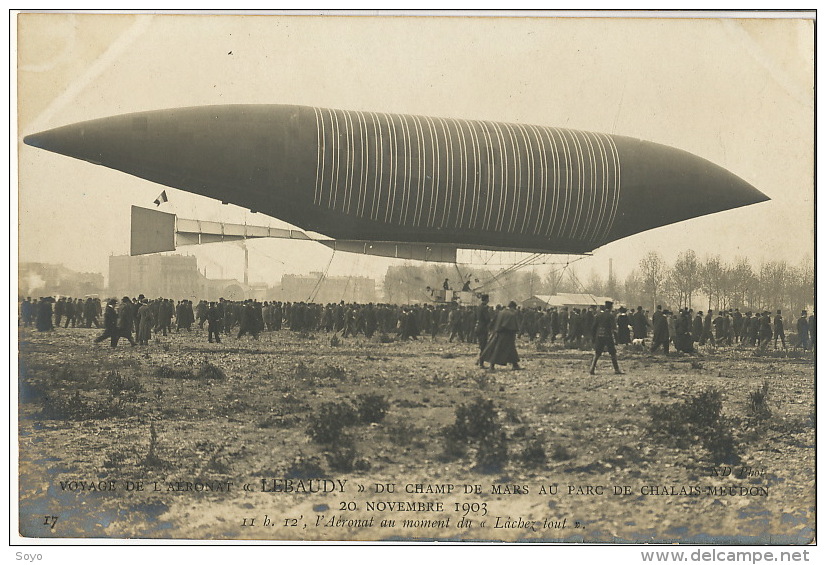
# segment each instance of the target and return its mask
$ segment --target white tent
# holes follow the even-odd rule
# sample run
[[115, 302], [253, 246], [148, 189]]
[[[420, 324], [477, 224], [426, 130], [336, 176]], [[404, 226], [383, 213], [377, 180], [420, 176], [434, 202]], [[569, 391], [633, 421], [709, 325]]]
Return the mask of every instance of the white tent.
[[589, 294], [563, 293], [559, 293], [554, 295], [535, 295], [528, 299], [523, 301], [521, 305], [524, 308], [534, 308], [539, 307], [544, 308], [553, 307], [586, 308], [593, 305], [602, 305], [608, 300], [613, 300], [612, 298], [604, 296], [598, 296]]

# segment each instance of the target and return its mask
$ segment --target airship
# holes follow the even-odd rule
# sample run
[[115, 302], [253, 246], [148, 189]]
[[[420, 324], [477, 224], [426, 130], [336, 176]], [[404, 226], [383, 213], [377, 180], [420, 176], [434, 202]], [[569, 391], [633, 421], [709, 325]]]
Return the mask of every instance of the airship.
[[121, 171], [147, 180], [250, 209], [329, 238], [328, 244], [339, 249], [387, 255], [388, 244], [408, 258], [442, 260], [447, 250], [464, 249], [510, 250], [554, 254], [583, 254], [622, 238], [665, 225], [769, 200], [762, 192], [731, 172], [707, 160], [677, 148], [625, 136], [545, 126], [289, 105], [224, 105], [168, 109], [120, 115], [77, 123], [26, 136], [25, 144]]

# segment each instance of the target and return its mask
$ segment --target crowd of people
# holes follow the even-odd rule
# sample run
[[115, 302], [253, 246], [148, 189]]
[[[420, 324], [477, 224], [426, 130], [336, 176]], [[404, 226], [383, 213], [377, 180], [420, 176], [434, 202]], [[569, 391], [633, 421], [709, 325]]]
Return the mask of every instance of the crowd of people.
[[[634, 310], [608, 305], [581, 307], [519, 308], [514, 301], [506, 308], [502, 306], [489, 307], [485, 295], [480, 305], [463, 306], [454, 302], [405, 305], [383, 304], [289, 302], [248, 300], [234, 301], [221, 299], [215, 302], [148, 298], [140, 294], [137, 298], [108, 299], [104, 308], [99, 298], [40, 297], [37, 301], [27, 297], [20, 303], [20, 324], [27, 327], [34, 325], [39, 332], [71, 327], [101, 328], [101, 318], [104, 332], [95, 339], [100, 342], [108, 338], [113, 348], [122, 338], [135, 345], [147, 345], [153, 336], [207, 327], [208, 341], [220, 343], [222, 336], [234, 334], [237, 339], [247, 335], [256, 340], [261, 332], [285, 329], [301, 332], [336, 332], [345, 338], [360, 335], [370, 338], [377, 334], [396, 334], [399, 339], [408, 340], [428, 336], [433, 340], [442, 335], [453, 341], [479, 344], [482, 353], [488, 344], [487, 336], [496, 337], [503, 326], [514, 335], [543, 343], [560, 341], [568, 348], [595, 348], [600, 340], [604, 346], [607, 331], [616, 345], [636, 344], [655, 352], [661, 349], [667, 354], [671, 348], [690, 354], [699, 346], [719, 347], [726, 346], [787, 348], [786, 327], [781, 310], [741, 313], [739, 308], [715, 311], [694, 311], [686, 307], [675, 312], [658, 305], [653, 314], [639, 306]], [[815, 348], [815, 315], [802, 311], [794, 326], [794, 339], [789, 345], [806, 350]], [[483, 354], [478, 362], [484, 367]]]
[[[712, 310], [694, 312], [691, 308], [684, 308], [675, 313], [658, 305], [650, 320], [647, 312], [643, 312], [641, 307], [630, 313], [621, 307], [617, 317], [619, 343], [627, 343], [634, 340], [647, 338], [649, 329], [651, 330], [651, 350], [656, 351], [661, 347], [666, 354], [672, 345], [678, 351], [690, 353], [698, 346], [708, 345], [712, 347], [728, 346], [755, 347], [765, 350], [771, 347], [787, 349], [786, 336], [786, 325], [780, 309], [773, 314], [767, 310], [754, 313], [747, 311], [743, 313], [737, 308], [716, 311]], [[796, 320], [793, 347], [805, 350], [813, 349], [815, 345], [815, 315], [804, 310]]]

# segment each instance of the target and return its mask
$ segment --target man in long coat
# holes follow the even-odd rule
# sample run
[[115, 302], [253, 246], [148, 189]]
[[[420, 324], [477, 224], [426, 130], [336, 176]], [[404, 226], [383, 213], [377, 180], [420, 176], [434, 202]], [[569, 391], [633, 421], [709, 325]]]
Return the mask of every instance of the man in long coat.
[[703, 329], [703, 311], [699, 311], [696, 315], [693, 321], [692, 333], [693, 337], [693, 341], [698, 342], [702, 339]]
[[209, 306], [207, 313], [208, 333], [208, 341], [212, 344], [214, 336], [216, 343], [221, 343], [220, 336], [222, 329], [222, 320], [220, 316], [220, 311], [213, 301]]
[[516, 349], [515, 340], [518, 331], [517, 304], [512, 300], [506, 309], [502, 309], [498, 312], [492, 328], [493, 337], [482, 352], [480, 356], [480, 365], [486, 361], [490, 363], [490, 369], [494, 370], [496, 364], [503, 365], [512, 364], [514, 370], [520, 370], [518, 353]]
[[[60, 297], [54, 305], [54, 311], [55, 319], [54, 326], [60, 327], [61, 322], [64, 312], [65, 301], [65, 297]], [[42, 297], [41, 300], [42, 303]]]
[[75, 326], [75, 305], [72, 299], [68, 298], [65, 302], [63, 308], [63, 312], [65, 316], [65, 322], [63, 327], [68, 329], [70, 322], [74, 328]]
[[647, 320], [641, 306], [638, 306], [636, 312], [631, 316], [631, 320], [633, 332], [633, 339], [645, 339], [647, 336]]
[[151, 338], [152, 329], [155, 323], [150, 305], [146, 299], [144, 299], [137, 312], [138, 325], [137, 340], [140, 345], [148, 345], [149, 341]]
[[116, 299], [110, 299], [104, 311], [104, 332], [94, 340], [95, 343], [99, 343], [109, 337], [111, 341], [111, 347], [116, 347], [119, 336], [118, 321], [118, 316], [115, 307], [117, 303]]
[[617, 317], [617, 344], [623, 345], [631, 343], [631, 332], [629, 324], [629, 319], [626, 307], [620, 307], [618, 316]]
[[652, 317], [653, 325], [653, 333], [651, 351], [652, 354], [662, 345], [665, 354], [668, 355], [669, 351], [669, 336], [668, 319], [665, 314], [669, 311], [664, 312], [658, 308]]
[[675, 321], [676, 338], [674, 343], [676, 350], [686, 353], [693, 353], [694, 351], [692, 332], [692, 320], [690, 311], [686, 308], [680, 310], [680, 314]]
[[475, 331], [480, 350], [480, 355], [478, 363], [484, 369], [484, 362], [482, 359], [482, 354], [488, 342], [489, 329], [491, 320], [491, 312], [488, 305], [489, 297], [486, 293], [481, 296], [481, 303], [477, 309]]
[[809, 338], [809, 342], [811, 346], [813, 353], [816, 349], [816, 321], [814, 313], [809, 316], [808, 320]]
[[123, 337], [127, 339], [133, 347], [137, 345], [132, 336], [132, 330], [134, 321], [133, 316], [133, 305], [130, 299], [126, 296], [124, 296], [118, 310], [118, 318], [117, 322], [118, 332], [112, 340], [112, 347], [116, 346], [118, 342], [118, 338]]
[[247, 299], [242, 306], [239, 323], [239, 330], [237, 336], [238, 339], [248, 333], [252, 335], [253, 338], [257, 340], [259, 331], [254, 308], [251, 299]]
[[54, 326], [52, 322], [52, 299], [48, 297], [41, 297], [37, 304], [36, 316], [35, 317], [37, 330], [41, 332], [53, 330]]
[[90, 296], [86, 301], [83, 306], [83, 311], [85, 322], [85, 328], [90, 328], [94, 322], [95, 327], [100, 327], [97, 318], [97, 308], [95, 303]]
[[606, 301], [604, 308], [595, 318], [591, 334], [593, 340], [595, 353], [590, 367], [589, 374], [594, 375], [597, 362], [604, 350], [610, 354], [613, 367], [616, 374], [624, 374], [618, 364], [614, 336], [617, 330], [616, 322], [612, 313], [613, 301]]
[[782, 346], [785, 351], [786, 349], [785, 336], [784, 325], [781, 310], [778, 309], [775, 316], [773, 321], [774, 327], [774, 349], [777, 350], [777, 345], [778, 339], [781, 340]]
[[808, 322], [807, 311], [803, 310], [801, 314], [797, 321], [797, 328], [799, 344], [802, 349], [807, 350], [809, 349], [809, 327]]

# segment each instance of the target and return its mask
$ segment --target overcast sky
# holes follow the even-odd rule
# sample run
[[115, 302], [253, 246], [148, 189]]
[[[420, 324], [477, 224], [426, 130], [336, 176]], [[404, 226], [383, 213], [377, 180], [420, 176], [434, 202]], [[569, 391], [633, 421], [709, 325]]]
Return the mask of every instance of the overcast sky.
[[[165, 187], [113, 170], [23, 145], [23, 135], [75, 122], [129, 112], [199, 105], [246, 103], [288, 104], [536, 124], [626, 135], [684, 149], [730, 170], [770, 197], [771, 201], [659, 228], [605, 245], [579, 264], [583, 279], [592, 268], [605, 275], [610, 257], [621, 280], [653, 248], [670, 262], [687, 249], [728, 258], [749, 257], [754, 265], [780, 257], [796, 263], [814, 254], [814, 132], [813, 21], [798, 19], [620, 19], [509, 17], [382, 17], [99, 15], [27, 14], [18, 16], [19, 260], [62, 263], [76, 270], [107, 272], [109, 254], [128, 254], [130, 205], [149, 206]], [[276, 283], [282, 273], [329, 270], [332, 275], [365, 274], [381, 277], [391, 260], [337, 253], [330, 263], [331, 250], [318, 244], [269, 240], [250, 242], [250, 280]], [[160, 208], [183, 217], [282, 226], [280, 221], [168, 187], [169, 203]], [[242, 277], [243, 252], [238, 244], [215, 244], [181, 249], [197, 255], [209, 277]]]

